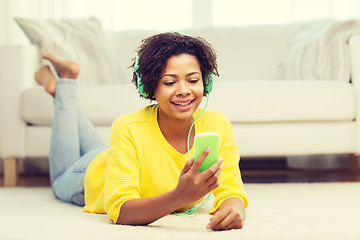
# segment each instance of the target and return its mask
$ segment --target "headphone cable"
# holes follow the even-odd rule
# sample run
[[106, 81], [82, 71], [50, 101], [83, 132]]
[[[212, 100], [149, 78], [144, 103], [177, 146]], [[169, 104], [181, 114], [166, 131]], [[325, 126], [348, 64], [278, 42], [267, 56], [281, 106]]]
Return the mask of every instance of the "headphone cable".
[[[211, 194], [211, 192], [209, 192], [206, 197], [205, 197], [201, 203], [187, 210], [186, 212], [182, 213], [176, 213], [174, 214], [178, 216], [181, 215], [186, 215], [190, 217], [194, 217], [198, 214], [197, 210], [203, 206], [209, 201]], [[200, 117], [204, 112], [206, 110], [209, 98], [209, 94], [208, 92], [207, 98], [204, 109], [202, 111], [199, 115], [193, 122], [188, 133], [187, 142], [187, 144], [188, 156], [190, 160], [191, 155], [190, 154], [190, 149], [189, 144], [191, 132], [193, 127], [195, 123]], [[195, 211], [195, 214], [191, 214], [194, 213]]]

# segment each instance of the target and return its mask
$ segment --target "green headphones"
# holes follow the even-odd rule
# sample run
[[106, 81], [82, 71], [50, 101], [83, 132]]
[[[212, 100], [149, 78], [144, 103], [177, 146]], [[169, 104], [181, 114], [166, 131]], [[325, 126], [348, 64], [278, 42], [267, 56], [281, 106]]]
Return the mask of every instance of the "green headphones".
[[[137, 55], [134, 66], [135, 73], [137, 77], [137, 82], [138, 90], [139, 94], [145, 97], [147, 97], [150, 95], [144, 90], [144, 86], [141, 81], [141, 76], [138, 72], [139, 66], [139, 58]], [[209, 94], [212, 90], [213, 86], [213, 79], [214, 75], [212, 74], [207, 75], [204, 80], [205, 84], [205, 89]]]

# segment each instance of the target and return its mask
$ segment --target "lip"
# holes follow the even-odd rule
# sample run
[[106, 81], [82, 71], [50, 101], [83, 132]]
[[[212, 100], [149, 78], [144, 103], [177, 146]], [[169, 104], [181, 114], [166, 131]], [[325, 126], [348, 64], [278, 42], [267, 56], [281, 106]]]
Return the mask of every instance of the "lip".
[[[173, 106], [180, 111], [186, 111], [190, 110], [195, 100], [196, 99], [190, 99], [186, 100], [183, 100], [171, 101], [172, 106]], [[186, 105], [176, 105], [179, 104], [183, 104], [186, 103], [190, 103]]]
[[178, 99], [180, 100], [172, 101], [170, 102], [175, 103], [181, 103], [179, 104], [188, 103], [193, 101], [196, 99]]

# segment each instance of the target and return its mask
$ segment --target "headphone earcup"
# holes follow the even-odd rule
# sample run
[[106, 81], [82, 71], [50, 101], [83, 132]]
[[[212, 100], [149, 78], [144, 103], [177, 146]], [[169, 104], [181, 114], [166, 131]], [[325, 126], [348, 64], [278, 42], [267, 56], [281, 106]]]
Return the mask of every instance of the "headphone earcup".
[[214, 74], [209, 74], [205, 79], [205, 89], [207, 93], [210, 93], [212, 91], [213, 87], [213, 82]]
[[139, 94], [145, 97], [147, 97], [150, 95], [144, 91], [144, 86], [141, 81], [141, 77], [139, 73], [137, 72], [139, 68], [139, 57], [137, 56], [135, 61], [134, 68], [135, 73], [137, 77], [137, 85]]

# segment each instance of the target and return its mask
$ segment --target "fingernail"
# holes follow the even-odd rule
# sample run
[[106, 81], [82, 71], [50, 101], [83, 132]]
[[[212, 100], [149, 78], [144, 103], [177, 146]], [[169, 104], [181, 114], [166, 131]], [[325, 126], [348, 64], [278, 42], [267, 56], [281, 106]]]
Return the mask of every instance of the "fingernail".
[[209, 224], [205, 227], [208, 229], [210, 229], [210, 224]]

